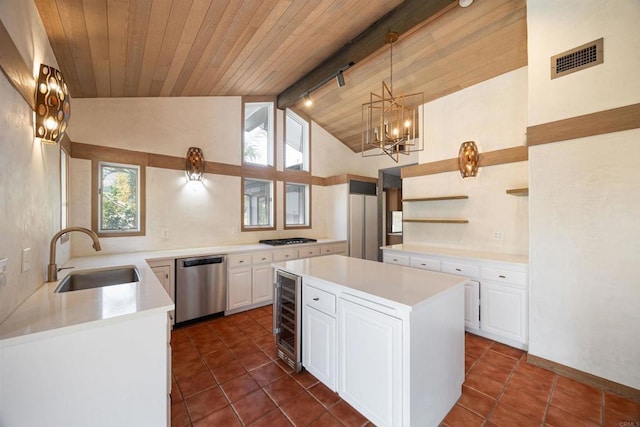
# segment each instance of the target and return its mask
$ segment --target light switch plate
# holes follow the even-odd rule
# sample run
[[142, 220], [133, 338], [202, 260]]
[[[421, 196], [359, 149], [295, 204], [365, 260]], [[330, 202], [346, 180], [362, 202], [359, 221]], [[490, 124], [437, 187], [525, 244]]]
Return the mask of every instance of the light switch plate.
[[2, 258], [4, 259], [0, 259], [0, 286], [2, 286], [6, 285], [7, 279], [7, 269], [8, 259], [6, 258]]
[[31, 248], [24, 248], [22, 252], [22, 271], [23, 273], [29, 271], [31, 268]]

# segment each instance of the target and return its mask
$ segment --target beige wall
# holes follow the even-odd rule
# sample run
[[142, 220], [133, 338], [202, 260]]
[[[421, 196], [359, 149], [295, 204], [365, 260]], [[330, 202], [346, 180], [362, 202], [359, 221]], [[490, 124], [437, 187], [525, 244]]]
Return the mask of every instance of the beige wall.
[[[464, 218], [469, 220], [469, 224], [442, 224], [404, 223], [404, 242], [519, 254], [526, 254], [528, 249], [528, 201], [526, 197], [516, 197], [505, 194], [507, 189], [528, 186], [527, 162], [518, 162], [481, 168], [477, 176], [463, 179], [458, 171], [403, 179], [403, 198], [431, 197], [453, 195], [469, 195], [469, 200], [461, 200], [430, 202], [404, 202], [404, 217], [451, 218]], [[526, 119], [527, 71], [525, 67], [497, 77], [426, 104], [426, 150], [420, 154], [420, 164], [456, 157], [461, 143], [470, 140], [476, 141], [480, 153], [525, 145]], [[494, 232], [502, 232], [503, 240], [494, 239]]]
[[[212, 246], [222, 244], [255, 243], [260, 239], [297, 236], [323, 238], [346, 238], [344, 227], [334, 227], [336, 220], [333, 205], [338, 202], [334, 192], [322, 186], [312, 186], [312, 230], [283, 230], [283, 182], [276, 184], [276, 215], [277, 231], [241, 232], [240, 197], [241, 178], [206, 174], [203, 183], [188, 183], [182, 171], [147, 168], [147, 224], [146, 237], [101, 238], [103, 253], [176, 248]], [[241, 113], [242, 103], [240, 97], [195, 97], [191, 98], [142, 98], [82, 99], [74, 100], [75, 113], [69, 131], [70, 138], [76, 142], [183, 157], [190, 146], [202, 147], [206, 160], [237, 165], [241, 163]], [[347, 173], [377, 177], [378, 168], [396, 165], [392, 160], [383, 158], [365, 159], [354, 153], [315, 123], [311, 123], [312, 175], [324, 177]], [[91, 222], [91, 166], [88, 160], [73, 159], [71, 163], [71, 224], [90, 227]], [[282, 170], [283, 111], [278, 111], [276, 117], [277, 169]], [[83, 236], [72, 236], [73, 256], [92, 255], [93, 251]], [[169, 238], [161, 238], [164, 229], [168, 230]]]
[[[0, 73], [0, 130], [2, 137], [0, 141], [0, 259], [8, 258], [7, 283], [0, 287], [0, 322], [4, 319], [38, 287], [44, 282], [48, 255], [48, 243], [52, 235], [59, 230], [60, 218], [59, 183], [59, 145], [43, 145], [34, 141], [33, 120], [33, 111], [2, 73]], [[15, 0], [5, 0], [0, 3], [0, 17], [27, 65], [36, 76], [41, 63], [57, 66], [33, 1]], [[23, 248], [31, 248], [32, 266], [30, 271], [21, 272], [22, 252]], [[65, 244], [57, 259], [64, 261], [67, 256], [69, 244]]]
[[[640, 282], [637, 265], [640, 248], [640, 194], [637, 177], [637, 160], [640, 156], [640, 129], [532, 147], [529, 151], [530, 185], [530, 353], [631, 387], [640, 388], [640, 342], [637, 338], [640, 324]], [[527, 4], [529, 56], [528, 101], [529, 126], [640, 102], [640, 80], [636, 77], [640, 64], [640, 32], [636, 29], [640, 15], [640, 4], [637, 0], [601, 1], [570, 0], [561, 2], [550, 0], [529, 0]], [[549, 57], [596, 39], [604, 37], [604, 64], [552, 80], [549, 76]]]

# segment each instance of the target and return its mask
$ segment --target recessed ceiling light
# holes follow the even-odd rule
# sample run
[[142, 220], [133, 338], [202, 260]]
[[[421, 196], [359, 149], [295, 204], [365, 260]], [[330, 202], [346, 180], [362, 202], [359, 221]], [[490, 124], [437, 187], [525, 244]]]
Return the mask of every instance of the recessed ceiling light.
[[464, 8], [470, 6], [473, 2], [473, 0], [459, 0], [459, 5]]

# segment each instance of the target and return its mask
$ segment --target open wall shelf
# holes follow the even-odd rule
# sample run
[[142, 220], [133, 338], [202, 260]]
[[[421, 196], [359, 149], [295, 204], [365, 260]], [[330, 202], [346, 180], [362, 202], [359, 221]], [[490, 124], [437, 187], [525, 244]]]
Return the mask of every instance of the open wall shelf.
[[423, 202], [434, 201], [455, 200], [466, 199], [470, 198], [466, 195], [454, 195], [450, 196], [431, 197], [423, 198], [405, 198], [401, 201], [406, 202]]
[[464, 224], [470, 222], [466, 219], [448, 218], [405, 218], [402, 222], [425, 223], [441, 223], [460, 224]]
[[516, 189], [508, 189], [506, 190], [506, 194], [517, 196], [521, 197], [528, 196], [529, 190], [528, 188], [518, 188]]

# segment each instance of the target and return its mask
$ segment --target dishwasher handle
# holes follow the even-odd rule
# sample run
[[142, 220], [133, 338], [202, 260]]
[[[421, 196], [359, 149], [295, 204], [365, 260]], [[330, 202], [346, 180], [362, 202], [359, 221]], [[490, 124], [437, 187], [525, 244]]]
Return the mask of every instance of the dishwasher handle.
[[218, 257], [211, 257], [185, 260], [181, 260], [181, 264], [180, 266], [184, 268], [200, 266], [204, 265], [217, 264], [224, 264], [225, 259], [222, 255]]

